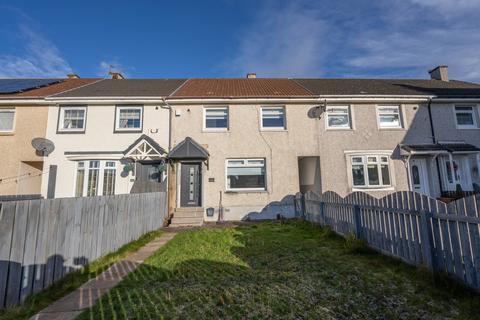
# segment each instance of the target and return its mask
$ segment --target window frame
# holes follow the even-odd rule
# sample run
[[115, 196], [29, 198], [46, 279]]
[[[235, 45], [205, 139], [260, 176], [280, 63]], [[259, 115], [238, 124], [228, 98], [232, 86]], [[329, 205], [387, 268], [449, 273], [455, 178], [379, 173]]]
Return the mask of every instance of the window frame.
[[[480, 111], [478, 105], [474, 104], [454, 104], [453, 107], [454, 118], [455, 124], [457, 129], [480, 129], [477, 117], [480, 117]], [[470, 113], [472, 116], [473, 124], [471, 125], [463, 125], [458, 123], [457, 114], [458, 113]], [[461, 110], [457, 111], [457, 107], [463, 108], [467, 107], [472, 108], [470, 112], [464, 110], [460, 111]]]
[[[222, 132], [229, 131], [230, 127], [230, 113], [229, 106], [204, 106], [203, 109], [203, 117], [202, 115], [203, 121], [203, 125], [202, 127], [203, 131], [210, 132]], [[227, 121], [227, 125], [226, 127], [218, 128], [213, 128], [207, 127], [207, 111], [210, 110], [216, 110], [226, 110]]]
[[[225, 188], [226, 192], [267, 192], [267, 171], [266, 158], [230, 158], [225, 160]], [[240, 168], [259, 167], [259, 165], [248, 165], [249, 161], [263, 161], [264, 175], [264, 181], [265, 186], [262, 188], [233, 188], [229, 187], [228, 180], [228, 168], [232, 167], [235, 168]], [[244, 165], [229, 166], [229, 161], [243, 161]]]
[[[115, 110], [114, 129], [114, 133], [138, 133], [143, 132], [144, 116], [144, 105], [116, 105]], [[138, 128], [120, 128], [119, 123], [120, 125], [120, 112], [123, 108], [123, 110], [127, 109], [131, 109], [140, 110], [140, 127]]]
[[[377, 190], [382, 191], [389, 190], [393, 190], [394, 186], [394, 176], [392, 160], [389, 153], [375, 152], [370, 153], [366, 152], [353, 153], [347, 152], [347, 156], [350, 184], [353, 191], [359, 191], [366, 190], [373, 191]], [[363, 170], [365, 185], [354, 185], [353, 168], [354, 165], [358, 165], [360, 164], [363, 166]], [[369, 180], [368, 167], [369, 164], [375, 164], [377, 168], [377, 172], [379, 181], [378, 185], [374, 184], [370, 184]], [[389, 180], [389, 184], [384, 184], [383, 180], [382, 169], [381, 169], [383, 163], [388, 165]], [[353, 158], [362, 158], [362, 163], [353, 163]], [[367, 158], [372, 158], [374, 157], [376, 158], [376, 162], [372, 162]], [[388, 161], [382, 161], [382, 157], [386, 157]]]
[[[89, 174], [90, 170], [98, 170], [97, 194], [92, 196], [109, 196], [104, 194], [104, 180], [105, 170], [114, 170], [113, 192], [112, 196], [116, 194], [116, 187], [118, 171], [118, 165], [119, 161], [111, 159], [85, 159], [83, 160], [75, 160], [75, 174], [73, 188], [74, 188], [73, 193], [74, 197], [87, 197], [88, 192], [88, 188]], [[81, 196], [77, 196], [76, 192], [77, 188], [78, 172], [79, 170], [83, 170], [83, 179], [82, 194]], [[99, 161], [99, 166], [95, 168], [90, 167], [90, 163], [95, 161]], [[114, 166], [107, 166], [106, 163], [114, 163]], [[83, 168], [80, 168], [80, 163], [83, 163]]]
[[[66, 106], [61, 106], [59, 107], [57, 123], [57, 133], [61, 134], [66, 133], [80, 134], [85, 133], [86, 129], [87, 121], [87, 115], [88, 109], [86, 105], [64, 105]], [[65, 117], [65, 111], [67, 110], [83, 110], [84, 112], [83, 124], [83, 128], [75, 128], [71, 129], [67, 128], [63, 128], [64, 121]]]
[[[327, 105], [325, 109], [325, 129], [328, 130], [353, 130], [353, 123], [352, 110], [351, 105]], [[348, 127], [330, 126], [328, 121], [329, 115], [328, 110], [329, 108], [340, 109], [346, 109], [347, 111], [348, 123]]]
[[16, 122], [17, 113], [15, 107], [7, 107], [5, 108], [0, 108], [0, 111], [13, 113], [13, 117], [12, 126], [11, 130], [0, 130], [0, 135], [7, 135], [12, 134], [15, 132]]
[[[279, 105], [275, 106], [261, 106], [259, 111], [260, 115], [259, 117], [260, 123], [259, 123], [261, 132], [262, 131], [286, 131], [287, 129], [287, 124], [286, 107], [283, 105]], [[263, 110], [272, 110], [274, 109], [282, 109], [283, 111], [283, 127], [264, 127], [263, 124]]]
[[[377, 125], [379, 130], [400, 130], [405, 128], [403, 112], [403, 109], [401, 105], [376, 105], [376, 109]], [[398, 126], [382, 126], [380, 119], [380, 115], [383, 113], [380, 110], [383, 108], [398, 108], [399, 124]], [[388, 114], [389, 113], [383, 112], [384, 114]]]

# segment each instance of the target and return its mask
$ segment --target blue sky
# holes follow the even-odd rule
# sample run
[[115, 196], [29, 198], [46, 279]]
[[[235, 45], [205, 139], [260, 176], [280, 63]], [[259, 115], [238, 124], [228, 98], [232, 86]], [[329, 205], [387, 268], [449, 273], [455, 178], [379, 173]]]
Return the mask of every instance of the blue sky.
[[132, 78], [167, 77], [243, 77], [248, 72], [255, 72], [261, 77], [364, 77], [425, 78], [429, 68], [439, 64], [449, 64], [451, 78], [480, 82], [480, 0], [412, 0], [366, 1], [274, 0], [130, 1], [37, 1], [0, 1], [0, 77], [60, 77], [72, 72], [84, 77], [106, 77], [110, 65]]

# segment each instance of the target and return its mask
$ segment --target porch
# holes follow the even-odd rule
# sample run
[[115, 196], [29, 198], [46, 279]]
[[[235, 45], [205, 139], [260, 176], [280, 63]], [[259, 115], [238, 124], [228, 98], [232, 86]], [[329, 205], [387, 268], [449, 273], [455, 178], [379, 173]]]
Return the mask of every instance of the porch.
[[401, 153], [404, 157], [408, 173], [409, 187], [411, 191], [415, 191], [436, 198], [440, 198], [447, 201], [459, 198], [480, 192], [480, 178], [479, 174], [480, 160], [480, 148], [473, 145], [461, 142], [448, 142], [443, 143], [410, 145], [400, 145]]

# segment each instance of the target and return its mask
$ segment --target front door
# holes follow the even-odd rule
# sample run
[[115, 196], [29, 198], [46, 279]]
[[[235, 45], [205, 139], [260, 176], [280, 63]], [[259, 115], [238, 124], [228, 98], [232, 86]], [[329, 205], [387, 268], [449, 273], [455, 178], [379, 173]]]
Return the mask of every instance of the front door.
[[180, 207], [201, 207], [201, 163], [181, 163], [181, 168]]
[[418, 192], [429, 196], [428, 175], [427, 171], [426, 160], [421, 158], [417, 159], [413, 158], [414, 159], [410, 159], [410, 172], [412, 191]]

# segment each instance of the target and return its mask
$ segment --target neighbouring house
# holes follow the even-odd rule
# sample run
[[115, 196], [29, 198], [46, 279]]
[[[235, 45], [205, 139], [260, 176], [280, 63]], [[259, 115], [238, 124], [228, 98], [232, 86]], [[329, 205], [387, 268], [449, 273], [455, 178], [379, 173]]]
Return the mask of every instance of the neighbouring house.
[[40, 197], [40, 193], [42, 176], [45, 172], [43, 170], [44, 157], [33, 148], [31, 141], [35, 138], [44, 138], [46, 134], [48, 111], [48, 107], [44, 98], [49, 95], [65, 91], [91, 83], [99, 79], [80, 79], [72, 74], [72, 78], [62, 79], [0, 79], [0, 152], [5, 156], [0, 167], [0, 199]]
[[56, 172], [56, 176], [44, 177], [42, 185], [42, 195], [49, 198], [56, 197], [75, 197], [119, 194], [165, 190], [166, 186], [163, 182], [166, 176], [165, 157], [169, 147], [169, 111], [165, 106], [164, 99], [176, 90], [186, 80], [180, 79], [125, 79], [119, 75], [110, 79], [105, 79], [80, 88], [48, 97], [48, 127], [45, 136], [55, 144], [55, 150], [45, 160], [45, 167]]

